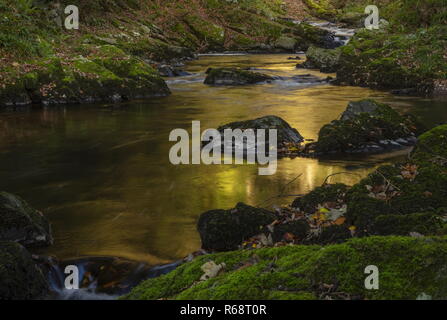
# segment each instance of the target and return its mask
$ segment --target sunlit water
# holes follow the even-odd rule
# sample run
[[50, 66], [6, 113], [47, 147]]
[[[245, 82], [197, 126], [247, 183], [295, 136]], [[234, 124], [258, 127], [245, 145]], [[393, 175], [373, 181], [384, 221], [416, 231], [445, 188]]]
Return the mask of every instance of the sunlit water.
[[113, 106], [99, 105], [63, 106], [0, 114], [0, 189], [18, 194], [44, 212], [53, 225], [55, 244], [39, 252], [65, 258], [87, 255], [113, 255], [158, 264], [181, 258], [200, 247], [200, 240], [195, 227], [198, 216], [206, 210], [217, 208], [230, 208], [240, 201], [253, 205], [271, 206], [290, 203], [294, 197], [271, 198], [280, 193], [284, 186], [298, 175], [303, 175], [288, 187], [285, 194], [290, 195], [305, 193], [320, 185], [328, 175], [345, 170], [353, 173], [336, 175], [329, 181], [353, 184], [381, 163], [392, 160], [397, 154], [338, 161], [334, 161], [300, 158], [279, 160], [277, 174], [270, 176], [259, 176], [256, 165], [192, 165], [174, 166], [169, 162], [168, 153], [173, 143], [168, 140], [169, 132], [176, 128], [191, 129], [191, 120], [201, 120], [202, 129], [211, 128], [236, 120], [244, 120], [272, 114], [284, 118], [307, 139], [316, 139], [321, 126], [338, 117], [349, 101], [369, 97], [388, 102], [402, 111], [412, 111], [431, 124], [447, 120], [446, 102], [414, 98], [398, 98], [385, 93], [363, 88], [322, 85], [301, 85], [291, 80], [280, 80], [273, 83], [239, 87], [211, 87], [203, 84], [205, 69], [214, 66], [231, 66], [256, 67], [269, 73], [287, 78], [299, 74], [310, 73], [325, 77], [317, 72], [295, 69], [296, 60], [287, 60], [288, 55], [237, 55], [233, 56], [204, 56], [188, 65], [187, 70], [194, 75], [167, 80], [173, 95], [142, 102], [135, 102]]

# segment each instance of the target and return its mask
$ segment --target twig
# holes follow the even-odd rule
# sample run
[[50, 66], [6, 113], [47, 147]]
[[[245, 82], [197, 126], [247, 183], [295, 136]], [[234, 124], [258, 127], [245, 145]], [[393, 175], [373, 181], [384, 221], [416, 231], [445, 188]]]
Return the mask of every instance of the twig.
[[[272, 200], [278, 198], [285, 197], [289, 197], [296, 196], [294, 195], [284, 195], [284, 193], [287, 187], [296, 180], [303, 175], [301, 173], [294, 178], [282, 187], [280, 193], [277, 195], [267, 199], [260, 203], [254, 206], [259, 207]], [[303, 195], [295, 195], [297, 196], [301, 196]]]
[[331, 174], [326, 177], [322, 185], [322, 186], [326, 185], [329, 178], [336, 175], [343, 174], [348, 174], [360, 176], [359, 174], [351, 172], [336, 172], [338, 173]]

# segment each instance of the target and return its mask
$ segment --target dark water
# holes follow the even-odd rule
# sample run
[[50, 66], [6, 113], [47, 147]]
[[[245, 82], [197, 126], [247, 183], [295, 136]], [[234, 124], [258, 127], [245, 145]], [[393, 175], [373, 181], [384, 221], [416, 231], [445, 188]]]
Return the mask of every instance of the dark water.
[[307, 73], [323, 76], [317, 72], [295, 69], [296, 61], [287, 60], [288, 55], [247, 55], [243, 56], [218, 56], [202, 57], [188, 66], [188, 71], [199, 74], [168, 81], [172, 91], [172, 96], [141, 102], [134, 102], [116, 106], [100, 105], [63, 106], [0, 114], [0, 189], [18, 194], [44, 212], [53, 225], [56, 244], [42, 251], [46, 254], [55, 254], [61, 259], [86, 255], [107, 255], [124, 257], [156, 264], [176, 260], [199, 248], [200, 242], [195, 226], [199, 213], [211, 209], [232, 207], [239, 201], [267, 206], [290, 203], [294, 197], [266, 200], [280, 193], [282, 187], [299, 174], [303, 175], [288, 187], [287, 194], [299, 194], [307, 192], [320, 185], [329, 174], [348, 170], [353, 173], [334, 176], [331, 180], [353, 184], [379, 164], [393, 159], [397, 154], [339, 161], [323, 161], [299, 158], [279, 160], [277, 174], [270, 176], [259, 176], [256, 165], [195, 165], [173, 166], [168, 159], [169, 150], [173, 143], [168, 141], [169, 132], [176, 128], [191, 128], [191, 120], [201, 120], [202, 129], [216, 127], [221, 124], [273, 114], [284, 118], [306, 138], [315, 139], [321, 126], [339, 116], [349, 101], [369, 97], [388, 102], [400, 110], [411, 111], [424, 118], [426, 124], [433, 124], [447, 120], [446, 102], [415, 98], [398, 98], [385, 93], [364, 88], [302, 85], [290, 80], [244, 87], [209, 87], [202, 84], [205, 70], [210, 66], [229, 65], [257, 67], [275, 75], [288, 76]]

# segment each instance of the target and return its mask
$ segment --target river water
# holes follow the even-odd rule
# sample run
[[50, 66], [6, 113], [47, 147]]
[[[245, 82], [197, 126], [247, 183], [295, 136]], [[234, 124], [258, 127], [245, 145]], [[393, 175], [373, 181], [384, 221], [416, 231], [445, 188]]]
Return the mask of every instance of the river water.
[[[338, 117], [349, 101], [368, 97], [387, 102], [401, 111], [411, 111], [419, 116], [429, 125], [447, 120], [446, 102], [420, 98], [396, 97], [384, 92], [355, 87], [339, 87], [326, 84], [300, 84], [286, 77], [309, 73], [323, 77], [327, 76], [314, 71], [295, 69], [296, 60], [288, 60], [289, 55], [242, 55], [202, 56], [185, 68], [194, 75], [167, 79], [172, 92], [172, 96], [115, 105], [84, 105], [38, 108], [0, 113], [0, 189], [20, 195], [33, 206], [43, 211], [52, 224], [55, 238], [55, 245], [37, 252], [55, 255], [61, 259], [90, 255], [111, 255], [157, 264], [169, 262], [183, 257], [200, 247], [200, 240], [195, 227], [198, 216], [207, 209], [230, 208], [240, 201], [253, 205], [271, 206], [290, 203], [294, 197], [268, 199], [278, 194], [285, 185], [298, 175], [303, 175], [288, 187], [286, 194], [303, 194], [320, 185], [328, 175], [342, 171], [353, 173], [334, 176], [330, 182], [355, 183], [381, 163], [392, 161], [403, 153], [335, 161], [300, 158], [278, 160], [277, 174], [270, 176], [258, 176], [257, 165], [190, 165], [174, 166], [169, 162], [168, 153], [173, 143], [168, 140], [169, 132], [177, 127], [191, 130], [191, 120], [201, 120], [202, 129], [215, 127], [232, 121], [249, 119], [272, 114], [284, 118], [307, 139], [316, 139], [320, 127]], [[206, 68], [218, 66], [254, 67], [285, 79], [266, 84], [238, 87], [211, 87], [203, 84]]]

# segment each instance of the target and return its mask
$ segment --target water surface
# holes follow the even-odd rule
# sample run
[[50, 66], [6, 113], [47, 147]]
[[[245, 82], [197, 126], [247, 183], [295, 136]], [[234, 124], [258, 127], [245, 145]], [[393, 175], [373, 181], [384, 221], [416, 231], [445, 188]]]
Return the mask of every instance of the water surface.
[[202, 84], [207, 67], [226, 66], [253, 67], [284, 78], [299, 74], [309, 73], [323, 77], [327, 76], [314, 71], [295, 69], [296, 60], [288, 60], [289, 55], [235, 55], [231, 56], [204, 56], [188, 65], [186, 69], [194, 75], [168, 80], [172, 96], [117, 105], [86, 105], [51, 107], [0, 114], [0, 189], [20, 195], [34, 206], [43, 211], [53, 225], [55, 244], [41, 252], [67, 258], [89, 255], [112, 255], [158, 264], [181, 258], [200, 247], [200, 240], [195, 227], [199, 214], [209, 209], [230, 208], [240, 201], [253, 205], [271, 206], [290, 203], [294, 197], [273, 198], [297, 175], [303, 174], [284, 191], [288, 195], [305, 193], [320, 185], [328, 175], [343, 171], [351, 172], [331, 177], [332, 182], [355, 183], [378, 165], [399, 157], [400, 153], [339, 161], [334, 161], [300, 158], [279, 160], [277, 174], [270, 176], [259, 176], [256, 165], [198, 165], [176, 166], [169, 163], [168, 154], [173, 143], [168, 141], [169, 132], [176, 128], [191, 129], [191, 120], [201, 120], [202, 129], [213, 128], [232, 121], [249, 119], [272, 114], [284, 118], [307, 139], [316, 139], [320, 127], [338, 117], [349, 101], [369, 97], [390, 103], [399, 110], [414, 112], [430, 125], [447, 120], [446, 101], [404, 97], [395, 97], [387, 93], [356, 87], [339, 87], [326, 84], [322, 85], [299, 84], [291, 80], [281, 80], [268, 84], [239, 87], [212, 87]]

